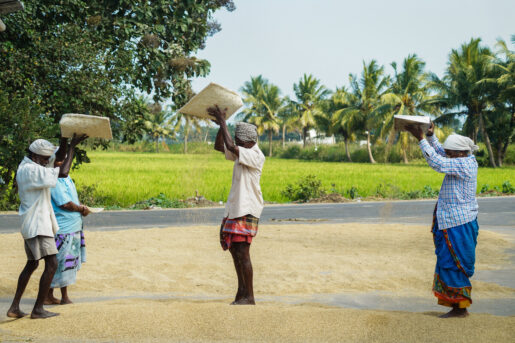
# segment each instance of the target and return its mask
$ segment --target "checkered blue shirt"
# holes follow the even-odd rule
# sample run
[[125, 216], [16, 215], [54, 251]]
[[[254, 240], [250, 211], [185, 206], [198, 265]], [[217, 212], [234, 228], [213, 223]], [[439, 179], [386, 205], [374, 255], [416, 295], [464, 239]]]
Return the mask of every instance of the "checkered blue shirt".
[[439, 229], [442, 230], [461, 225], [472, 221], [476, 219], [478, 214], [478, 204], [475, 197], [476, 193], [477, 183], [478, 164], [475, 158], [472, 154], [466, 157], [460, 158], [447, 158], [444, 150], [435, 135], [420, 140], [419, 145], [430, 167], [438, 172], [446, 174], [442, 183], [437, 204], [437, 211], [436, 215]]

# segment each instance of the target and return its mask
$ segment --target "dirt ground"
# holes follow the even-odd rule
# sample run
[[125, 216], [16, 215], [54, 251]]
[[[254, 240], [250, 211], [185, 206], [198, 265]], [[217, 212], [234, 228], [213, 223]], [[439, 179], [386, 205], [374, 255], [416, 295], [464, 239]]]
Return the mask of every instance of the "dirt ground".
[[[98, 232], [85, 232], [89, 259], [79, 273], [77, 284], [70, 287], [70, 296], [78, 303], [51, 308], [61, 316], [44, 320], [0, 318], [0, 341], [120, 341], [124, 342], [159, 341], [203, 342], [216, 341], [308, 341], [433, 342], [438, 341], [511, 342], [515, 336], [515, 318], [476, 313], [464, 319], [441, 320], [436, 316], [444, 312], [408, 312], [352, 309], [315, 303], [310, 300], [314, 294], [325, 294], [383, 292], [409, 298], [432, 297], [431, 288], [435, 259], [432, 239], [428, 226], [381, 224], [313, 224], [309, 225], [262, 225], [251, 248], [254, 270], [254, 286], [258, 306], [238, 307], [228, 305], [235, 292], [236, 279], [230, 254], [220, 250], [217, 227], [186, 227]], [[1, 234], [0, 239], [0, 259], [4, 262], [0, 272], [0, 298], [6, 303], [12, 299], [17, 279], [25, 261], [22, 237], [18, 234]], [[476, 269], [481, 270], [497, 269], [511, 263], [505, 251], [511, 245], [502, 235], [482, 230], [479, 234]], [[515, 289], [473, 279], [473, 299], [515, 299]], [[25, 298], [35, 298], [41, 266], [28, 285]], [[286, 296], [307, 300], [289, 304], [274, 298]], [[30, 312], [30, 305], [24, 304], [21, 309]]]

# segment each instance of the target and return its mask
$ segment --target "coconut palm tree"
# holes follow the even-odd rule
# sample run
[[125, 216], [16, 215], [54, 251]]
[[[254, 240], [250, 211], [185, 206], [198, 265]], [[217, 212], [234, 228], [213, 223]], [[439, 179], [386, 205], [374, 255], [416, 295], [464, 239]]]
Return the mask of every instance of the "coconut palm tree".
[[280, 126], [278, 118], [278, 114], [284, 106], [284, 102], [280, 95], [280, 91], [278, 87], [270, 83], [261, 76], [251, 78], [251, 82], [246, 82], [242, 90], [244, 97], [244, 102], [248, 107], [243, 112], [245, 120], [256, 125], [259, 133], [267, 132], [269, 140], [269, 156], [272, 156], [272, 142], [273, 134], [278, 132]]
[[[402, 70], [398, 70], [397, 63], [393, 62], [391, 65], [394, 71], [394, 75], [389, 92], [382, 97], [383, 102], [390, 104], [391, 110], [386, 112], [381, 129], [381, 136], [388, 135], [388, 146], [392, 145], [396, 134], [393, 127], [394, 119], [394, 115], [398, 114], [417, 115], [422, 115], [430, 113], [436, 114], [438, 109], [430, 95], [429, 82], [429, 74], [424, 72], [425, 63], [414, 54], [404, 59], [402, 65]], [[398, 141], [401, 147], [404, 163], [408, 163], [407, 150], [411, 137], [407, 132], [400, 132]], [[388, 154], [387, 152], [384, 157], [387, 158]]]
[[372, 60], [369, 64], [363, 63], [363, 70], [359, 79], [356, 75], [349, 74], [351, 90], [347, 95], [348, 107], [342, 110], [340, 123], [343, 127], [348, 126], [364, 132], [367, 138], [367, 149], [370, 162], [375, 163], [371, 149], [371, 129], [380, 121], [384, 114], [391, 106], [385, 103], [381, 99], [383, 95], [387, 94], [390, 80], [389, 77], [384, 75], [384, 67], [378, 65], [376, 61]]
[[176, 132], [180, 131], [182, 127], [184, 147], [183, 151], [186, 155], [188, 152], [188, 140], [189, 136], [192, 131], [196, 132], [200, 132], [202, 126], [201, 123], [203, 122], [200, 118], [190, 115], [178, 112], [175, 111], [175, 107], [172, 106], [172, 110], [169, 116], [168, 125], [170, 125], [173, 129]]
[[321, 85], [320, 81], [311, 75], [304, 74], [297, 84], [293, 84], [294, 92], [297, 98], [298, 118], [298, 122], [302, 130], [303, 136], [303, 145], [305, 148], [308, 130], [315, 126], [315, 117], [317, 114], [321, 114], [321, 101], [325, 99], [330, 93], [330, 92], [325, 86]]
[[440, 80], [436, 75], [432, 74], [432, 83], [435, 89], [439, 91], [441, 95], [440, 103], [448, 110], [441, 116], [436, 121], [449, 119], [449, 117], [466, 116], [464, 127], [465, 133], [469, 135], [476, 143], [479, 129], [479, 131], [487, 149], [491, 166], [496, 167], [490, 139], [486, 129], [484, 112], [488, 105], [488, 85], [481, 81], [488, 78], [490, 73], [493, 54], [488, 48], [480, 45], [481, 39], [471, 39], [469, 42], [462, 45], [459, 50], [453, 49], [450, 55], [447, 69], [444, 78]]
[[283, 106], [278, 113], [278, 120], [281, 128], [282, 136], [281, 140], [282, 148], [285, 148], [285, 142], [287, 130], [295, 128], [297, 120], [297, 112], [296, 103], [292, 101], [289, 97], [283, 97]]
[[160, 104], [154, 104], [152, 105], [148, 105], [149, 109], [149, 112], [147, 112], [144, 120], [144, 124], [147, 134], [154, 140], [156, 147], [156, 152], [159, 153], [159, 141], [164, 138], [171, 137], [173, 134], [168, 125], [169, 114], [162, 110]]
[[[490, 128], [492, 144], [496, 151], [497, 161], [497, 165], [501, 168], [508, 147], [512, 141], [515, 134], [515, 52], [509, 49], [505, 41], [499, 39], [497, 43], [498, 50], [498, 54], [493, 60], [491, 67], [492, 76], [482, 81], [489, 86], [490, 98], [488, 112], [486, 116], [490, 124]], [[515, 46], [515, 35], [512, 35], [512, 42]]]
[[345, 124], [343, 124], [343, 111], [349, 107], [349, 101], [348, 97], [349, 95], [345, 87], [337, 88], [335, 92], [331, 96], [328, 102], [328, 107], [326, 111], [331, 115], [332, 132], [339, 135], [343, 137], [345, 145], [345, 151], [348, 161], [352, 162], [348, 145], [350, 141], [354, 140], [356, 135], [353, 133], [354, 129], [351, 121], [345, 121]]

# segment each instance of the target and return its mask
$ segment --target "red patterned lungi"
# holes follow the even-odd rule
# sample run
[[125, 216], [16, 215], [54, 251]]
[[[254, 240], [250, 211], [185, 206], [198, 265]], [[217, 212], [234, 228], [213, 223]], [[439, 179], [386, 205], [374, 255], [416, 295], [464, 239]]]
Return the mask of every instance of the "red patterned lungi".
[[251, 215], [247, 215], [245, 216], [231, 219], [227, 218], [227, 217], [223, 219], [220, 230], [220, 242], [223, 249], [226, 250], [231, 247], [231, 243], [238, 242], [245, 242], [250, 244], [252, 242], [252, 238], [257, 234], [259, 218], [257, 218]]

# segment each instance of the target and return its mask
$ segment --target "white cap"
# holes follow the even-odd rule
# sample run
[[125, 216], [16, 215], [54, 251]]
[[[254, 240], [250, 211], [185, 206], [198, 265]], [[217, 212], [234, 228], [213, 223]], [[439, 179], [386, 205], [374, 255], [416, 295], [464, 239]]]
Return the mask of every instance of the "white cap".
[[37, 139], [29, 146], [29, 150], [34, 153], [43, 156], [51, 156], [55, 153], [58, 148], [48, 141], [43, 139]]

